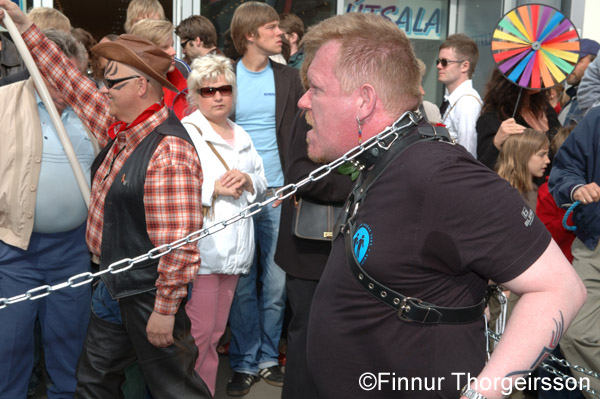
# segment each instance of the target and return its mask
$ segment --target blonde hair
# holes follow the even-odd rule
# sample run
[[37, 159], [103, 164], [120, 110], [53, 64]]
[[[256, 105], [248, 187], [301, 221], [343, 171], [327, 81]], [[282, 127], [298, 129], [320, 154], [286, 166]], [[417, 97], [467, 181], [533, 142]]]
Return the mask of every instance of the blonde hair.
[[190, 105], [195, 104], [198, 95], [197, 90], [203, 85], [215, 80], [222, 76], [228, 84], [232, 86], [233, 90], [232, 96], [235, 102], [237, 92], [236, 83], [236, 77], [232, 65], [231, 60], [223, 56], [214, 54], [209, 54], [202, 57], [198, 57], [194, 59], [191, 65], [191, 70], [187, 80], [188, 93], [187, 98]]
[[382, 101], [385, 109], [390, 115], [399, 115], [406, 111], [416, 109], [420, 101], [420, 90], [421, 76], [417, 60], [410, 41], [402, 31], [392, 22], [382, 17], [373, 14], [357, 13], [349, 13], [329, 18], [310, 28], [301, 42], [305, 52], [305, 57], [301, 70], [302, 83], [308, 88], [307, 72], [317, 52], [322, 46], [331, 41], [339, 42], [340, 47], [334, 69], [334, 73], [345, 93], [351, 93], [364, 83], [371, 84]]
[[157, 46], [161, 46], [164, 41], [173, 35], [174, 28], [172, 22], [165, 20], [160, 20], [144, 19], [135, 23], [131, 28], [129, 33], [146, 39], [152, 42]]
[[510, 135], [502, 145], [496, 164], [498, 175], [506, 180], [523, 195], [533, 190], [533, 177], [528, 167], [529, 159], [538, 151], [549, 148], [549, 141], [545, 133], [528, 128], [522, 134]]
[[27, 15], [29, 18], [40, 30], [53, 29], [69, 33], [71, 32], [71, 24], [69, 18], [65, 16], [62, 12], [53, 8], [42, 7], [31, 8]]
[[558, 151], [564, 142], [574, 129], [578, 125], [574, 124], [570, 124], [570, 125], [559, 128], [554, 136], [551, 141], [550, 145], [550, 149], [553, 154], [557, 154]]
[[157, 14], [159, 20], [165, 19], [164, 9], [158, 0], [131, 0], [127, 9], [126, 20], [124, 26], [125, 32], [128, 33], [135, 23], [141, 20], [146, 19], [154, 14]]
[[416, 60], [421, 78], [422, 79], [426, 72], [426, 65], [421, 59], [417, 58]]
[[258, 36], [258, 28], [268, 23], [275, 21], [279, 21], [279, 16], [274, 8], [267, 4], [255, 1], [249, 1], [242, 4], [236, 8], [230, 26], [231, 38], [237, 52], [241, 55], [245, 53], [247, 46], [247, 41], [246, 36], [251, 35]]

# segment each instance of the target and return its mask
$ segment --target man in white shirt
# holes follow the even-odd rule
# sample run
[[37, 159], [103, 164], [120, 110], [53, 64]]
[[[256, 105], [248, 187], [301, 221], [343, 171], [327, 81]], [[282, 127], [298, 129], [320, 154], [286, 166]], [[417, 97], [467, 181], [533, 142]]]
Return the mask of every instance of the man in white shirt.
[[477, 141], [476, 124], [482, 105], [481, 97], [473, 87], [471, 78], [475, 70], [478, 59], [478, 49], [476, 43], [465, 34], [456, 34], [448, 37], [446, 41], [441, 44], [436, 62], [438, 73], [438, 80], [446, 86], [444, 101], [440, 107], [440, 112], [442, 116], [442, 121], [448, 129], [453, 139], [463, 146], [475, 157]]

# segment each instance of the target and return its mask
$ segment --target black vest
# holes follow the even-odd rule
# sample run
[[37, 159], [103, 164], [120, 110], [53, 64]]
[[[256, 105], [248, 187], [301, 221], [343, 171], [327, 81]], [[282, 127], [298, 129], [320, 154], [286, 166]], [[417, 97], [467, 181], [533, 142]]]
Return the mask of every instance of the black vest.
[[[146, 217], [144, 205], [144, 187], [146, 174], [149, 163], [160, 141], [166, 136], [174, 136], [182, 139], [193, 145], [188, 133], [174, 114], [170, 112], [168, 118], [145, 137], [125, 162], [108, 192], [105, 199], [100, 262], [100, 270], [107, 269], [109, 265], [124, 258], [133, 258], [146, 253], [154, 247], [148, 235], [146, 223]], [[129, 296], [153, 290], [158, 276], [157, 268], [159, 260], [155, 259], [136, 264], [129, 270], [117, 274], [107, 273], [101, 276], [113, 299]], [[100, 153], [92, 165], [92, 178], [112, 148], [112, 141]]]

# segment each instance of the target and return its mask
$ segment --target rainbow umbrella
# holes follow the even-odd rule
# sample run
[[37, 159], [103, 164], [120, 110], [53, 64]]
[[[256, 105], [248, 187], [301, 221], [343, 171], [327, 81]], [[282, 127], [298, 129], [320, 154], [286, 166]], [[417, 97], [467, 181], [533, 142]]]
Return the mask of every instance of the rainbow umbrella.
[[524, 89], [548, 89], [563, 82], [572, 71], [579, 59], [579, 37], [574, 24], [558, 10], [549, 6], [538, 4], [530, 4], [517, 7], [509, 12], [499, 21], [492, 35], [491, 50], [498, 69], [507, 79]]

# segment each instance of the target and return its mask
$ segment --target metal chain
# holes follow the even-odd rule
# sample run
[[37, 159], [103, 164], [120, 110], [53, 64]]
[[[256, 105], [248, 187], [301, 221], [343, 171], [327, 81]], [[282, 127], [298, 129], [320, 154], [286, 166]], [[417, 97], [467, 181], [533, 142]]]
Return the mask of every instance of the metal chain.
[[[296, 193], [298, 188], [315, 181], [322, 179], [344, 163], [352, 160], [371, 148], [377, 146], [384, 150], [389, 149], [389, 145], [385, 144], [385, 140], [392, 135], [399, 137], [398, 132], [417, 122], [412, 113], [408, 112], [401, 116], [395, 124], [386, 128], [385, 130], [348, 151], [341, 157], [312, 171], [307, 177], [294, 184], [289, 184], [276, 190], [275, 195], [263, 201], [251, 204], [237, 214], [230, 218], [212, 225], [207, 228], [193, 232], [184, 237], [173, 242], [156, 247], [146, 253], [133, 258], [124, 258], [109, 265], [106, 269], [95, 273], [85, 272], [70, 277], [67, 281], [54, 285], [43, 285], [29, 290], [22, 294], [7, 298], [0, 298], [0, 310], [22, 301], [39, 299], [49, 295], [53, 292], [69, 287], [74, 288], [91, 283], [94, 279], [107, 273], [116, 274], [129, 270], [135, 265], [144, 261], [157, 259], [187, 244], [198, 241], [225, 228], [229, 225], [250, 217], [258, 213], [266, 206], [276, 201], [288, 198]], [[564, 359], [559, 359], [550, 353], [549, 360], [553, 361], [587, 375], [600, 379], [600, 375], [596, 372], [577, 365], [572, 365]], [[566, 379], [568, 376], [544, 362], [541, 366], [551, 373]], [[488, 329], [488, 336], [498, 342], [501, 335]], [[407, 114], [411, 121], [401, 126], [396, 126]], [[591, 389], [583, 389], [595, 397], [600, 398], [600, 394]]]
[[[549, 354], [548, 361], [557, 363], [564, 367], [573, 369], [579, 372], [597, 379], [600, 379], [600, 374], [592, 370], [590, 370], [578, 365], [573, 365], [569, 363], [566, 359], [560, 359], [553, 355], [554, 354]], [[542, 362], [540, 366], [548, 372], [564, 379], [573, 378], [565, 374], [546, 362]], [[596, 398], [600, 398], [600, 392], [597, 392], [593, 389], [588, 387], [581, 389], [587, 392], [591, 395]], [[488, 329], [488, 336], [498, 342], [502, 336]]]
[[[87, 272], [78, 274], [71, 277], [66, 281], [55, 285], [43, 285], [29, 290], [25, 293], [8, 298], [0, 298], [0, 310], [22, 301], [39, 299], [49, 295], [53, 292], [69, 287], [73, 288], [90, 283], [96, 278], [108, 273], [115, 274], [131, 269], [135, 265], [144, 261], [158, 259], [176, 249], [204, 238], [225, 228], [229, 225], [250, 217], [258, 213], [266, 206], [277, 200], [283, 200], [295, 194], [298, 188], [323, 178], [343, 164], [354, 159], [374, 146], [387, 150], [386, 139], [391, 136], [399, 137], [399, 132], [418, 122], [419, 118], [415, 118], [416, 112], [406, 112], [393, 125], [386, 128], [382, 132], [351, 149], [341, 157], [312, 171], [308, 176], [295, 184], [289, 184], [276, 190], [275, 195], [262, 202], [253, 203], [246, 207], [238, 214], [230, 218], [212, 225], [207, 228], [193, 232], [188, 235], [169, 244], [162, 245], [132, 259], [128, 258], [122, 259], [111, 264], [106, 269], [95, 273]], [[401, 126], [397, 126], [408, 114], [409, 122]]]

